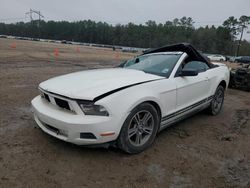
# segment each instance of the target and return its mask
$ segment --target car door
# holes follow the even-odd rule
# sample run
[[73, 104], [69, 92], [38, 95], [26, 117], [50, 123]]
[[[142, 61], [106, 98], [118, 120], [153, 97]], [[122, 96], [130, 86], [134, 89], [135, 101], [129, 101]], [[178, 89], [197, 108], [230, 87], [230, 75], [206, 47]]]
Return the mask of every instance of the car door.
[[204, 102], [208, 97], [210, 88], [209, 84], [210, 84], [207, 74], [206, 70], [209, 68], [206, 63], [198, 61], [190, 61], [186, 63], [183, 63], [180, 67], [178, 71], [180, 71], [183, 69], [191, 69], [196, 70], [198, 71], [198, 75], [194, 76], [179, 76], [178, 73], [175, 77], [175, 81], [177, 90], [176, 94], [177, 94], [176, 100], [177, 98], [176, 105], [176, 112], [186, 111], [190, 111], [193, 109], [192, 108], [196, 107]]

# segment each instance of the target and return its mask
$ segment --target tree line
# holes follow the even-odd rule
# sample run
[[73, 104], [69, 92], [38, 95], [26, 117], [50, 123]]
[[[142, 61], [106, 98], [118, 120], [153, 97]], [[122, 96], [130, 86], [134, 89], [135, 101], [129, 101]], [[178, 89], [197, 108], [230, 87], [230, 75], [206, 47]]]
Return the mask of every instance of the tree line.
[[184, 17], [163, 23], [157, 23], [154, 21], [150, 20], [143, 24], [138, 24], [130, 23], [123, 25], [120, 24], [112, 25], [105, 22], [97, 22], [90, 20], [79, 21], [75, 22], [61, 21], [44, 21], [35, 20], [27, 23], [21, 22], [9, 24], [0, 23], [0, 34], [5, 35], [10, 35], [24, 37], [38, 38], [58, 40], [63, 40], [92, 43], [127, 46], [133, 47], [152, 48], [175, 43], [186, 42], [193, 44], [198, 50], [208, 53], [218, 53], [228, 55], [235, 55], [238, 46], [240, 46], [239, 55], [250, 55], [250, 43], [245, 40], [240, 42], [238, 39], [241, 32], [245, 30], [250, 23], [250, 17], [246, 16], [243, 16], [238, 19], [230, 16], [222, 25], [217, 27], [213, 26], [208, 26], [195, 28], [193, 19], [189, 17]]

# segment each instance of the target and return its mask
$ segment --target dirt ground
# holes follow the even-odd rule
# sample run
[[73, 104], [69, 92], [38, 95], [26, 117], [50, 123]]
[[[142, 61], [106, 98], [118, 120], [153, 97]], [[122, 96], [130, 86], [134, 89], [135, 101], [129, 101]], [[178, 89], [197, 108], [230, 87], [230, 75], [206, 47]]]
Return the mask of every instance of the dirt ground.
[[114, 66], [120, 61], [133, 57], [136, 54], [114, 52], [110, 49], [95, 48], [79, 46], [40, 42], [21, 41], [6, 39], [0, 39], [0, 175], [0, 187], [116, 187], [147, 187], [151, 188], [158, 187], [184, 188], [189, 187], [250, 187], [250, 93], [242, 91], [229, 89], [226, 94], [224, 108], [218, 116], [210, 116], [202, 112], [167, 129], [160, 133], [151, 148], [138, 155], [128, 155], [115, 148], [108, 149], [79, 147], [56, 139], [42, 132], [36, 125], [32, 116], [30, 101], [38, 94], [37, 86], [40, 82], [57, 75], [93, 68]]

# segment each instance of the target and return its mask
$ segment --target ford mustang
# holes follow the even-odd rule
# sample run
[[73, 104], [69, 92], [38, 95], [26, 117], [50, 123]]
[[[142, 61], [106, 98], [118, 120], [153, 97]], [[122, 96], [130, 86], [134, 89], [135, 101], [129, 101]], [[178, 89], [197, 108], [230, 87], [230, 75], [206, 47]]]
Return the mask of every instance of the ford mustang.
[[138, 153], [148, 148], [154, 141], [158, 132], [171, 125], [193, 114], [205, 109], [212, 115], [216, 115], [221, 111], [224, 99], [224, 93], [227, 88], [229, 81], [229, 70], [223, 63], [212, 63], [195, 49], [191, 44], [178, 44], [149, 50], [138, 56], [121, 64], [119, 67], [104, 69], [87, 70], [56, 77], [43, 82], [39, 86], [40, 95], [31, 100], [34, 113], [34, 118], [39, 127], [46, 133], [59, 139], [79, 145], [101, 145], [103, 144], [114, 145], [128, 153]]

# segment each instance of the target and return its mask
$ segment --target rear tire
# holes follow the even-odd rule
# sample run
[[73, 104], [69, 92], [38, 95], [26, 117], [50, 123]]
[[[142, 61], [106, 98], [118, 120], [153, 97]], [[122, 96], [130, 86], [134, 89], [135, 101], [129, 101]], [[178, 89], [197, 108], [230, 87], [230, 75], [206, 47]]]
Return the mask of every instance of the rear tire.
[[119, 136], [117, 142], [118, 147], [127, 153], [134, 154], [139, 153], [150, 147], [155, 139], [159, 126], [159, 117], [157, 113], [157, 111], [151, 104], [147, 103], [142, 103], [133, 109], [125, 121], [122, 128]]
[[224, 92], [225, 90], [223, 86], [219, 85], [216, 90], [210, 105], [208, 109], [209, 113], [214, 116], [219, 114], [222, 108], [224, 101]]

